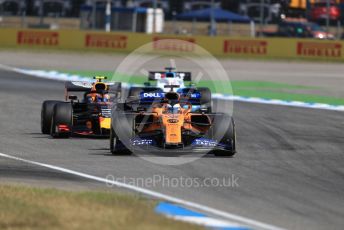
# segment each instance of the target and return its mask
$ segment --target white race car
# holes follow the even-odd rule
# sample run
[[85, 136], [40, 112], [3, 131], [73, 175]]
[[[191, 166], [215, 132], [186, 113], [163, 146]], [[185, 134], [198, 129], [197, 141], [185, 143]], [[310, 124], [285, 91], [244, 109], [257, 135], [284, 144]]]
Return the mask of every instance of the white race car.
[[[197, 87], [191, 83], [191, 76], [191, 72], [175, 72], [172, 67], [167, 67], [165, 72], [159, 71], [150, 71], [148, 79], [150, 81], [156, 81], [156, 85], [151, 85], [151, 82], [146, 82], [143, 87], [139, 86], [131, 87], [128, 92], [128, 99], [133, 101], [138, 100], [146, 103], [148, 99], [151, 101], [163, 99], [165, 94], [171, 92], [176, 92], [184, 98], [188, 98], [188, 102], [192, 107], [192, 111], [201, 111], [199, 110], [210, 112], [212, 111], [212, 95], [210, 89], [206, 87]], [[190, 82], [189, 84], [184, 83], [186, 82]]]
[[152, 81], [157, 81], [156, 87], [160, 88], [164, 90], [164, 92], [168, 92], [172, 89], [171, 88], [167, 86], [170, 86], [177, 90], [181, 88], [185, 88], [185, 81], [189, 81], [191, 84], [191, 72], [173, 72], [174, 68], [170, 67], [167, 67], [165, 72], [159, 72], [153, 71], [149, 72], [149, 80]]

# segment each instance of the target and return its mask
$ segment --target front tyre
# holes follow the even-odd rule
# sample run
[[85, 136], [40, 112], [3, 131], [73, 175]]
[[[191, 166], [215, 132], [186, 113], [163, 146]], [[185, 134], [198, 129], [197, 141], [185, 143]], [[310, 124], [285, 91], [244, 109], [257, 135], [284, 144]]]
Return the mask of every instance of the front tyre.
[[[216, 130], [218, 133], [222, 133], [224, 134], [222, 138], [220, 140], [220, 145], [225, 146], [224, 149], [216, 149], [212, 151], [215, 156], [224, 156], [229, 157], [234, 156], [237, 151], [236, 150], [236, 132], [234, 119], [230, 116], [226, 115], [228, 116], [224, 116], [224, 122], [226, 119], [227, 123], [229, 119], [230, 122], [229, 125], [226, 127], [223, 122], [221, 122], [216, 125]], [[223, 129], [226, 128], [227, 130]]]
[[50, 134], [51, 124], [53, 114], [55, 105], [61, 101], [49, 100], [43, 102], [41, 110], [41, 130], [42, 134]]
[[111, 126], [110, 133], [110, 152], [114, 155], [131, 155], [131, 154], [130, 150], [126, 148], [124, 144], [120, 141], [115, 132], [113, 128]]

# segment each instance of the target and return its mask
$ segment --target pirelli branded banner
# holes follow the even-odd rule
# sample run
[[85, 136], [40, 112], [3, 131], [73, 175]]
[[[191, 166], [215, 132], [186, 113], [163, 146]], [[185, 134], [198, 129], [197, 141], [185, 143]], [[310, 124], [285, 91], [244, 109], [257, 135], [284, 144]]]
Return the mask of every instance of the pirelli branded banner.
[[[23, 47], [40, 48], [71, 49], [94, 50], [116, 52], [130, 52], [146, 44], [151, 43], [153, 51], [162, 52], [191, 52], [195, 50], [196, 44], [206, 49], [212, 54], [216, 56], [229, 57], [256, 58], [304, 58], [311, 59], [344, 60], [344, 42], [338, 41], [327, 41], [298, 39], [264, 38], [251, 39], [247, 38], [218, 37], [196, 36], [158, 35], [151, 35], [136, 33], [123, 33], [119, 32], [109, 33], [89, 31], [63, 30], [56, 31], [46, 30], [12, 29], [0, 29], [0, 47]], [[182, 42], [187, 40], [188, 43]]]
[[[163, 52], [191, 52], [195, 51], [195, 49], [196, 39], [191, 37], [168, 36], [152, 36], [152, 40], [150, 41], [153, 41], [152, 47], [153, 45], [153, 50]], [[181, 39], [181, 42], [177, 41]], [[185, 42], [182, 41], [187, 41]]]
[[34, 32], [30, 31], [18, 31], [17, 34], [17, 45], [32, 45], [51, 46], [58, 46], [59, 44], [59, 32], [41, 31]]
[[95, 48], [114, 49], [126, 49], [127, 47], [128, 40], [128, 36], [124, 35], [106, 34], [95, 34], [89, 33], [85, 35], [85, 48]]

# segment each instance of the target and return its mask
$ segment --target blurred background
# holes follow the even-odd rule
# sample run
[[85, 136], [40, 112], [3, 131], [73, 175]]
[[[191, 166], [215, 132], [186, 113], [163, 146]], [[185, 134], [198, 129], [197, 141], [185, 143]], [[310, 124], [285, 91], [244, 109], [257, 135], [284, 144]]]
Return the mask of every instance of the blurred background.
[[343, 30], [344, 18], [342, 12], [344, 8], [344, 0], [219, 0], [0, 0], [0, 27], [60, 29], [73, 29], [119, 31], [150, 33], [179, 34], [190, 35], [207, 35], [214, 36], [219, 35], [249, 37], [263, 36], [268, 37], [302, 37], [322, 39], [343, 39]]

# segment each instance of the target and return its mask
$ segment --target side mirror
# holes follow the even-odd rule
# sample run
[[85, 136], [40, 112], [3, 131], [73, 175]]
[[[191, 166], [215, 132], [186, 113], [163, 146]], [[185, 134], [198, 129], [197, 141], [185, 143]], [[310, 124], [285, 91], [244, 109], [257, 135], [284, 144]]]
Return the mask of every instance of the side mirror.
[[73, 101], [78, 99], [78, 97], [74, 95], [70, 95], [68, 98]]

